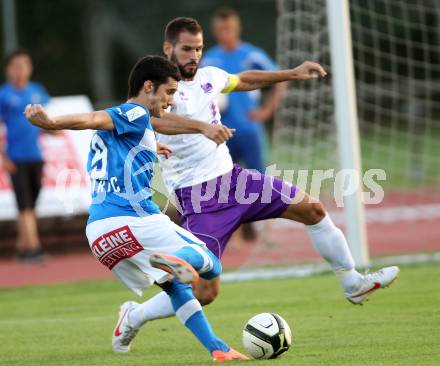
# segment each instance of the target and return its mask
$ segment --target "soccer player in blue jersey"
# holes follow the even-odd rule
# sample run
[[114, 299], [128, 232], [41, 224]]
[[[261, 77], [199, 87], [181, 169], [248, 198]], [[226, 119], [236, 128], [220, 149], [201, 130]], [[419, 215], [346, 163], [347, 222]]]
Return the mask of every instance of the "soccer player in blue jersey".
[[24, 107], [29, 103], [35, 103], [46, 104], [49, 99], [48, 93], [42, 85], [30, 80], [33, 68], [30, 54], [25, 50], [20, 49], [13, 52], [6, 59], [6, 70], [7, 82], [0, 87], [0, 121], [4, 121], [6, 128], [6, 149], [0, 147], [0, 154], [2, 155], [3, 167], [10, 176], [15, 195], [18, 211], [17, 224], [18, 232], [16, 244], [16, 259], [22, 261], [38, 261], [44, 259], [37, 228], [37, 221], [35, 213], [35, 205], [41, 188], [43, 165], [43, 157], [39, 142], [40, 129], [28, 123], [23, 113]]
[[[244, 360], [248, 358], [231, 348], [214, 334], [199, 303], [194, 296], [190, 284], [195, 285], [200, 277], [210, 279], [218, 277], [221, 272], [221, 264], [217, 257], [207, 249], [206, 245], [190, 233], [171, 222], [169, 218], [161, 213], [157, 205], [152, 201], [151, 184], [153, 173], [153, 165], [156, 161], [158, 152], [170, 153], [166, 146], [157, 145], [150, 117], [160, 118], [171, 104], [180, 76], [177, 66], [160, 56], [147, 56], [138, 61], [130, 73], [128, 99], [126, 103], [100, 111], [49, 118], [41, 105], [28, 105], [25, 110], [26, 117], [35, 125], [47, 129], [97, 129], [91, 141], [88, 163], [88, 169], [92, 183], [92, 200], [86, 232], [91, 250], [100, 262], [109, 268], [122, 283], [139, 295], [155, 282], [168, 294], [177, 317], [186, 326], [211, 354], [215, 361]], [[117, 352], [128, 352], [131, 341], [139, 330], [138, 319], [143, 315], [137, 313], [137, 302], [126, 302], [121, 306], [119, 318], [113, 334], [113, 349]], [[195, 132], [188, 127], [188, 132]]]
[[[233, 93], [228, 94], [225, 106], [221, 113], [224, 124], [231, 128], [235, 128], [234, 138], [229, 140], [227, 144], [233, 161], [237, 163], [242, 163], [247, 169], [255, 169], [262, 173], [265, 173], [264, 152], [264, 128], [263, 123], [272, 117], [278, 105], [285, 84], [275, 84], [272, 88], [267, 102], [260, 106], [260, 98], [261, 94], [259, 90], [249, 92]], [[214, 66], [224, 70], [230, 74], [238, 74], [243, 71], [254, 70], [272, 71], [279, 68], [265, 51], [249, 43], [241, 41], [240, 36], [241, 28], [240, 19], [234, 8], [222, 7], [215, 12], [212, 19], [212, 33], [219, 44], [205, 51], [200, 67], [209, 66]]]

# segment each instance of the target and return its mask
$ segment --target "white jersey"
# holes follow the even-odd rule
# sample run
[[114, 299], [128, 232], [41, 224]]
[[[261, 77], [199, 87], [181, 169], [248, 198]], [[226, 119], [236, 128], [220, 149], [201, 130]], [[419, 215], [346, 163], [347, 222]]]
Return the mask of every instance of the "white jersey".
[[[168, 160], [159, 155], [162, 174], [167, 188], [170, 193], [179, 188], [188, 187], [213, 179], [230, 171], [233, 167], [232, 159], [225, 143], [218, 145], [201, 134], [191, 134], [169, 135], [157, 134], [157, 140], [171, 147], [173, 152]], [[213, 124], [221, 124], [217, 99], [223, 89], [228, 86], [230, 74], [216, 67], [205, 67], [199, 69], [192, 81], [180, 81], [174, 99], [171, 111], [181, 116]]]

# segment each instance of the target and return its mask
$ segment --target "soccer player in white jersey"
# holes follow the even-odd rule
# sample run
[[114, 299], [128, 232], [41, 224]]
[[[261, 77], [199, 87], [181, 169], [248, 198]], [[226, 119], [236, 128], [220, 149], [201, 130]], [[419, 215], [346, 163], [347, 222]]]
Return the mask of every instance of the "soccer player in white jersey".
[[[159, 285], [167, 295], [178, 318], [193, 334], [211, 354], [215, 361], [222, 362], [248, 358], [230, 347], [215, 335], [199, 303], [195, 298], [190, 284], [195, 285], [200, 277], [207, 279], [218, 277], [221, 272], [220, 260], [209, 251], [204, 243], [188, 232], [171, 222], [169, 218], [161, 213], [157, 205], [152, 201], [151, 186], [153, 168], [158, 152], [171, 153], [164, 145], [158, 150], [150, 116], [160, 118], [169, 106], [176, 91], [180, 75], [178, 68], [161, 56], [146, 56], [138, 61], [130, 73], [128, 99], [126, 103], [100, 111], [49, 118], [41, 105], [28, 105], [25, 111], [26, 117], [34, 124], [42, 128], [51, 130], [66, 129], [97, 129], [91, 141], [88, 165], [88, 169], [92, 182], [92, 198], [86, 232], [91, 250], [100, 262], [109, 268], [123, 284], [140, 296], [145, 289], [155, 283]], [[121, 306], [119, 317], [113, 336], [113, 349], [117, 352], [129, 352], [130, 343], [139, 330], [137, 324], [144, 314], [137, 311], [137, 303], [130, 301]], [[191, 128], [180, 128], [180, 132], [191, 132]]]
[[[308, 195], [296, 187], [279, 179], [243, 169], [233, 164], [225, 143], [219, 146], [199, 134], [166, 136], [158, 134], [158, 140], [170, 146], [173, 152], [170, 158], [161, 160], [162, 175], [169, 190], [177, 195], [181, 217], [181, 225], [207, 244], [211, 251], [220, 259], [232, 233], [242, 223], [279, 217], [303, 223], [317, 252], [329, 263], [340, 283], [345, 296], [351, 303], [360, 304], [375, 290], [389, 286], [398, 275], [399, 268], [394, 266], [384, 268], [376, 272], [364, 275], [356, 271], [353, 259], [342, 231], [335, 226], [322, 204], [310, 199]], [[216, 100], [221, 93], [255, 90], [279, 82], [295, 80], [309, 80], [326, 76], [326, 71], [318, 64], [307, 61], [294, 69], [274, 71], [246, 71], [235, 76], [215, 67], [198, 67], [202, 56], [203, 44], [202, 29], [196, 20], [189, 18], [177, 18], [168, 23], [165, 31], [163, 49], [168, 58], [179, 67], [182, 77], [175, 95], [172, 111], [181, 116], [204, 121], [208, 124], [220, 125], [221, 119]], [[137, 325], [141, 325], [150, 320], [172, 316], [174, 312], [166, 292], [161, 292], [140, 306], [143, 317]], [[211, 280], [200, 280], [194, 291], [202, 305], [211, 303], [219, 293], [220, 281], [218, 277]], [[238, 200], [236, 196], [253, 198], [249, 200]]]

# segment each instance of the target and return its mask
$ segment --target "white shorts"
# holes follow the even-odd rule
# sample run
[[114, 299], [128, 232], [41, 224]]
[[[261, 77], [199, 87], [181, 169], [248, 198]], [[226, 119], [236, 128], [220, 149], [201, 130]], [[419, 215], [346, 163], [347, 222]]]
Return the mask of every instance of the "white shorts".
[[175, 224], [165, 214], [155, 214], [143, 217], [122, 216], [108, 218], [92, 222], [86, 226], [86, 233], [90, 248], [97, 259], [111, 270], [114, 275], [126, 286], [140, 296], [146, 288], [150, 287], [156, 282], [160, 284], [168, 280], [169, 276], [167, 272], [152, 267], [149, 262], [150, 255], [155, 252], [172, 253], [185, 246], [193, 246], [200, 251], [200, 246], [207, 246], [192, 234]]

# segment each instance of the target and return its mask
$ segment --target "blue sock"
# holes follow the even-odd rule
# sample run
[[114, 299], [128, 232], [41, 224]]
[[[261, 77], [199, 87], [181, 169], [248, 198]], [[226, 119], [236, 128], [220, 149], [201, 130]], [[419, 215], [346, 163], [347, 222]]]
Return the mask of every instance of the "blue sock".
[[225, 352], [229, 351], [230, 347], [223, 341], [216, 336], [213, 331], [203, 311], [201, 310], [192, 315], [186, 322], [185, 325], [199, 340], [209, 351], [211, 353], [215, 350], [219, 350]]
[[208, 249], [207, 254], [212, 261], [213, 267], [212, 265], [212, 269], [208, 271], [201, 274], [199, 275], [203, 278], [207, 280], [210, 280], [214, 278], [219, 276], [222, 272], [222, 266], [220, 260], [214, 254], [214, 253], [209, 250]]
[[187, 242], [200, 248], [200, 251], [191, 246], [187, 246], [183, 247], [174, 253], [177, 256], [185, 260], [192, 265], [198, 273], [205, 265], [205, 263], [211, 263], [210, 269], [200, 274], [202, 278], [209, 280], [214, 278], [218, 276], [222, 273], [222, 266], [220, 261], [210, 250], [206, 250], [205, 246], [185, 236], [181, 232], [175, 231], [179, 236]]
[[[222, 266], [220, 260], [209, 250], [201, 249], [204, 256], [197, 250], [190, 246], [185, 246], [180, 249], [173, 254], [182, 259], [183, 259], [192, 265], [197, 272], [199, 272], [201, 277], [207, 280], [213, 279], [218, 276], [222, 273]], [[211, 269], [202, 273], [199, 271], [205, 266], [205, 262], [210, 264]]]
[[173, 254], [182, 259], [183, 259], [193, 266], [193, 267], [197, 272], [201, 270], [203, 267], [205, 263], [205, 258], [195, 249], [189, 246], [185, 246], [180, 249]]
[[164, 291], [168, 294], [170, 298], [177, 317], [196, 337], [210, 353], [215, 350], [220, 350], [225, 352], [229, 351], [230, 347], [215, 335], [202, 309], [200, 304], [194, 297], [191, 286], [173, 280], [163, 285]]

